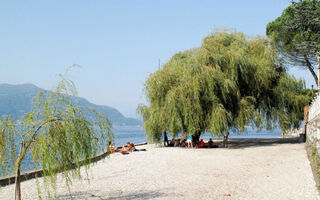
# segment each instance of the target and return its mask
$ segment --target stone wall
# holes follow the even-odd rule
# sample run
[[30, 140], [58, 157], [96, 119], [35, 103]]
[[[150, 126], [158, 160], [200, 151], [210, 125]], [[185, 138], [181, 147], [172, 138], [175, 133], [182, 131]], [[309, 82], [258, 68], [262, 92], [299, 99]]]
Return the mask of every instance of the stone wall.
[[308, 145], [309, 145], [316, 148], [319, 153], [320, 151], [320, 95], [318, 94], [317, 96], [309, 107], [308, 118], [306, 125], [306, 129], [307, 139]]
[[308, 116], [306, 122], [304, 123], [305, 131], [306, 131], [307, 143], [306, 148], [310, 162], [315, 181], [318, 189], [320, 192], [320, 138], [320, 94], [319, 92], [317, 96], [307, 110], [308, 114], [306, 115]]
[[290, 129], [283, 132], [283, 135], [286, 137], [296, 137], [294, 138], [299, 137], [301, 136], [299, 135], [303, 133], [303, 129], [302, 128], [300, 129]]
[[317, 117], [307, 122], [306, 126], [306, 130], [307, 138], [308, 145], [310, 145], [316, 148], [319, 153], [320, 151], [320, 116]]
[[309, 108], [308, 117], [308, 121], [311, 121], [312, 119], [319, 118], [320, 112], [320, 93], [318, 93], [316, 97], [314, 99]]

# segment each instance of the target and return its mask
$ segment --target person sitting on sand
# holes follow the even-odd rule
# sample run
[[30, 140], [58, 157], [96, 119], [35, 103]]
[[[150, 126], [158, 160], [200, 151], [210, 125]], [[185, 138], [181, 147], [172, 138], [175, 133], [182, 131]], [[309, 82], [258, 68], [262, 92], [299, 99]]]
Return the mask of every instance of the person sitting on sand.
[[174, 141], [174, 145], [172, 146], [178, 147], [179, 145], [179, 140], [175, 139]]
[[185, 133], [184, 134], [180, 136], [180, 140], [185, 140], [186, 142], [187, 138], [187, 135], [189, 134]]
[[106, 150], [107, 152], [114, 153], [116, 149], [114, 145], [114, 144], [111, 143], [111, 141], [108, 141]]
[[205, 147], [205, 144], [202, 138], [200, 141], [200, 147], [203, 148]]
[[168, 146], [170, 147], [173, 147], [175, 143], [175, 141], [172, 137], [172, 141], [171, 139]]
[[182, 147], [186, 147], [187, 146], [185, 138], [184, 140], [180, 140], [180, 146]]
[[180, 136], [180, 146], [182, 147], [186, 147], [187, 145], [186, 140], [187, 142], [187, 133], [184, 133], [184, 134]]
[[211, 137], [208, 142], [208, 147], [211, 148], [212, 148], [214, 143], [213, 142]]

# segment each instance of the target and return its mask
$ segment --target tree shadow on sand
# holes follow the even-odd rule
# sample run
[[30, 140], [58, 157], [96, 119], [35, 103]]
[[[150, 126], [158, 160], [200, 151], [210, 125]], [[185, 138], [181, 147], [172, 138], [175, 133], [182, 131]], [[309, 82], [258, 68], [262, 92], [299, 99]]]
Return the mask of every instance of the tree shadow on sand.
[[229, 139], [228, 144], [228, 148], [233, 149], [237, 149], [253, 147], [264, 146], [270, 146], [280, 144], [289, 144], [300, 143], [299, 137], [294, 137], [296, 138], [272, 138], [268, 139], [254, 138], [245, 138], [233, 139]]
[[107, 198], [104, 199], [107, 200], [129, 200], [127, 199], [134, 200], [141, 199], [143, 200], [159, 198], [161, 197], [162, 198], [171, 199], [171, 198], [179, 196], [181, 199], [181, 196], [177, 194], [167, 192], [155, 191], [147, 191], [143, 190], [145, 191], [140, 191], [129, 193], [114, 194]]
[[150, 191], [142, 190], [144, 191], [139, 191], [128, 193], [120, 191], [121, 192], [107, 193], [101, 193], [101, 191], [87, 191], [89, 192], [82, 191], [72, 192], [71, 194], [61, 195], [57, 196], [57, 198], [62, 200], [73, 199], [97, 200], [138, 200], [136, 199], [143, 200], [159, 198], [165, 198], [170, 199], [174, 197], [180, 196], [177, 194], [165, 192], [161, 192], [160, 190], [154, 191]]

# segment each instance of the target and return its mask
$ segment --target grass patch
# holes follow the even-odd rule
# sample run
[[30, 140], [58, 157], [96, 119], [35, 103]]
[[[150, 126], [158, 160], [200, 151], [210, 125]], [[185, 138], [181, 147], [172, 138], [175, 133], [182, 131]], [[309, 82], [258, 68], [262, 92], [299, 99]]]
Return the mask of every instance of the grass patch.
[[320, 157], [319, 152], [318, 152], [316, 147], [309, 145], [308, 142], [306, 147], [308, 156], [311, 166], [314, 178], [316, 183], [316, 188], [317, 186], [318, 191], [320, 191], [320, 182], [319, 184], [320, 176]]

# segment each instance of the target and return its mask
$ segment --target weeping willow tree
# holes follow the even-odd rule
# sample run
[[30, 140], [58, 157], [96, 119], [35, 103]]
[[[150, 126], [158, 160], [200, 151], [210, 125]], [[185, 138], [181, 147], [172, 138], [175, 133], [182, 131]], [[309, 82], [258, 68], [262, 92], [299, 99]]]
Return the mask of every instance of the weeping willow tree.
[[[44, 93], [42, 91], [34, 101], [32, 109], [20, 122], [13, 121], [11, 117], [7, 117], [0, 121], [0, 159], [1, 165], [0, 172], [7, 173], [12, 169], [15, 176], [15, 199], [21, 199], [20, 179], [20, 174], [23, 161], [27, 155], [32, 155], [33, 164], [35, 169], [43, 168], [44, 177], [44, 184], [50, 198], [51, 195], [50, 186], [55, 188], [57, 177], [57, 173], [63, 171], [62, 175], [69, 189], [71, 182], [71, 178], [81, 178], [80, 170], [80, 166], [84, 165], [86, 170], [89, 168], [92, 157], [102, 150], [102, 145], [113, 140], [113, 134], [111, 131], [111, 125], [107, 118], [92, 108], [88, 108], [82, 107], [77, 104], [76, 93], [74, 85], [71, 81], [65, 78], [61, 74], [62, 79], [54, 92]], [[37, 179], [39, 198], [41, 198], [39, 183]]]
[[244, 132], [247, 126], [271, 129], [278, 125], [283, 129], [298, 127], [303, 116], [303, 107], [309, 100], [299, 92], [306, 87], [304, 83], [287, 74], [271, 46], [268, 39], [261, 37], [249, 37], [239, 32], [217, 31], [203, 39], [201, 47], [189, 50], [175, 54], [162, 68], [149, 76], [145, 84], [145, 91], [149, 106], [142, 104], [138, 106], [138, 112], [143, 116], [145, 129], [149, 140], [156, 142], [160, 140], [162, 131], [167, 130], [175, 137], [183, 131], [198, 137], [203, 133], [208, 131], [215, 135], [220, 136], [230, 129], [235, 130], [239, 133]]

